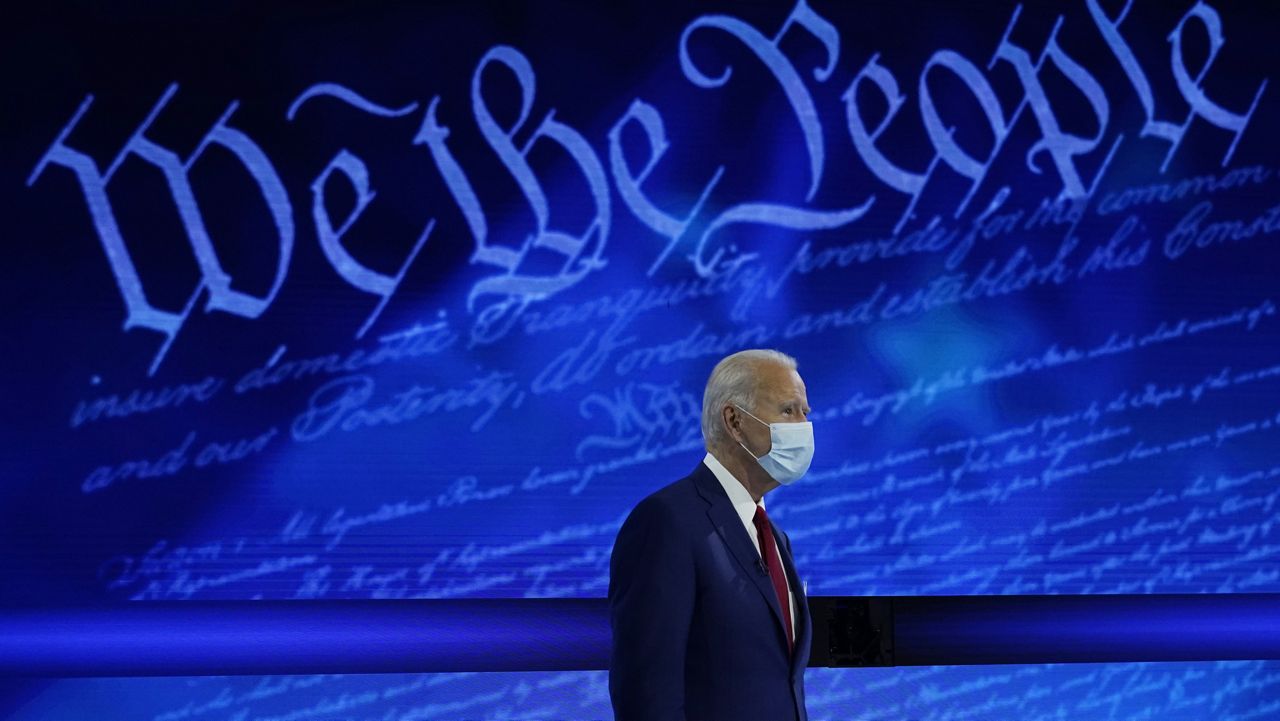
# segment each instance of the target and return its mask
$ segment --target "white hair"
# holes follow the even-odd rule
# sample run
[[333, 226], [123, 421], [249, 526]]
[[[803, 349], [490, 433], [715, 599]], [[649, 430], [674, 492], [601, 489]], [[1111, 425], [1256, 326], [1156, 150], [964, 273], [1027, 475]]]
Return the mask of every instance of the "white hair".
[[795, 371], [798, 362], [792, 357], [779, 351], [770, 349], [750, 349], [737, 352], [720, 360], [712, 371], [705, 388], [702, 408], [701, 427], [703, 437], [708, 449], [731, 439], [722, 420], [722, 411], [725, 406], [736, 404], [754, 412], [759, 386], [757, 367], [765, 363], [774, 363]]

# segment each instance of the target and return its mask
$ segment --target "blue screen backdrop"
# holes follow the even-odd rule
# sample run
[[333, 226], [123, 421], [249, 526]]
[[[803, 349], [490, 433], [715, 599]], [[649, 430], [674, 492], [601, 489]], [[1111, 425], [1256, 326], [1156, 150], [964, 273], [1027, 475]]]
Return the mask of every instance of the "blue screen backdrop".
[[[790, 536], [811, 595], [1280, 592], [1280, 247], [1277, 15], [1263, 3], [1064, 0], [1043, 3], [807, 0], [797, 3], [142, 3], [128, 7], [59, 2], [7, 16], [1, 45], [7, 102], [0, 119], [0, 200], [4, 205], [4, 442], [0, 452], [0, 602], [30, 604], [133, 600], [547, 597], [603, 597], [613, 537], [635, 501], [692, 470], [703, 454], [698, 424], [703, 383], [718, 358], [745, 347], [776, 347], [797, 357], [813, 409], [817, 454], [807, 477], [768, 496], [771, 516]], [[0, 712], [17, 719], [609, 719], [606, 672], [8, 681]], [[1262, 661], [808, 671], [809, 709], [814, 719], [1264, 719], [1280, 710], [1280, 667]]]

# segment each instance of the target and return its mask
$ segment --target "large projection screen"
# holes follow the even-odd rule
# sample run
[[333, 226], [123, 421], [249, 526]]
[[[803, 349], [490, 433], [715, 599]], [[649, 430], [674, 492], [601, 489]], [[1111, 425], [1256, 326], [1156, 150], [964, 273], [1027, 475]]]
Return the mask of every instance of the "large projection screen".
[[[4, 441], [0, 458], [0, 603], [33, 606], [161, 600], [604, 597], [616, 531], [638, 499], [690, 472], [704, 452], [699, 423], [703, 386], [716, 360], [743, 347], [778, 348], [796, 357], [807, 386], [818, 449], [809, 474], [768, 496], [770, 517], [789, 534], [810, 595], [1280, 593], [1280, 153], [1279, 16], [1266, 2], [1082, 1], [715, 2], [38, 3], [6, 11], [0, 45], [6, 102], [0, 117]], [[611, 719], [606, 672], [9, 680], [0, 685], [0, 717], [23, 719]], [[1264, 719], [1280, 708], [1280, 665], [1245, 661], [808, 671], [808, 708], [813, 719]]]

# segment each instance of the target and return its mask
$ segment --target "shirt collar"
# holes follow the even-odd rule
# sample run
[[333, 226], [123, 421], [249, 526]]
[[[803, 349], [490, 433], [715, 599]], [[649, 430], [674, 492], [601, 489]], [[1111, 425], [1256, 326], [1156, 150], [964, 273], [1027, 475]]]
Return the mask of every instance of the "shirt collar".
[[758, 505], [752, 498], [746, 489], [717, 458], [708, 452], [702, 460], [724, 488], [734, 508], [745, 524], [749, 526], [753, 524], [756, 506], [764, 507], [763, 498]]

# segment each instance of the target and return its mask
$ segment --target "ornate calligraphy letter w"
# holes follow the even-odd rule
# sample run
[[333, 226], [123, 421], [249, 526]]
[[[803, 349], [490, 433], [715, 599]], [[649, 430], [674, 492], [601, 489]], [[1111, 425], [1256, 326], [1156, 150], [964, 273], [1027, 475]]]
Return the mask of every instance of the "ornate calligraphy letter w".
[[[93, 95], [88, 95], [36, 166], [27, 183], [32, 186], [50, 163], [64, 166], [75, 173], [127, 310], [123, 330], [141, 327], [160, 332], [166, 337], [147, 372], [154, 375], [178, 332], [185, 323], [201, 291], [209, 291], [204, 311], [221, 310], [248, 318], [257, 318], [271, 305], [285, 278], [293, 246], [294, 230], [291, 205], [278, 174], [261, 148], [242, 132], [225, 124], [238, 105], [233, 101], [186, 159], [144, 136], [154, 120], [177, 91], [177, 84], [170, 86], [104, 172], [89, 155], [69, 147], [65, 141], [92, 103]], [[200, 277], [182, 311], [176, 312], [157, 308], [149, 301], [133, 259], [123, 240], [106, 188], [125, 159], [131, 154], [151, 165], [162, 173], [199, 267]], [[224, 270], [207, 231], [190, 182], [191, 169], [211, 145], [220, 145], [238, 159], [253, 178], [273, 218], [278, 246], [274, 281], [266, 295], [260, 298], [232, 288], [230, 275]]]

